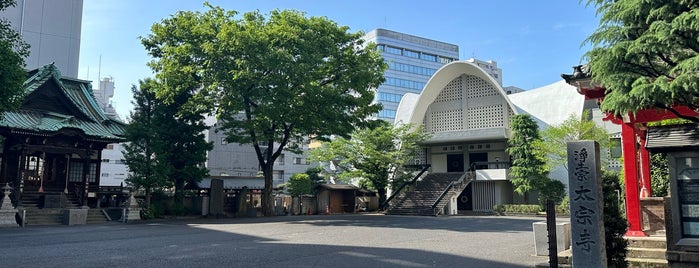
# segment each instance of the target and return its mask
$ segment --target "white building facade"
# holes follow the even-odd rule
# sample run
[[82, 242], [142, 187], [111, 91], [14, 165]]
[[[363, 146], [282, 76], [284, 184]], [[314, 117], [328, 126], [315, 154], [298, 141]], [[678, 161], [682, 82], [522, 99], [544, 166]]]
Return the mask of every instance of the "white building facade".
[[32, 70], [54, 62], [63, 75], [77, 79], [78, 71], [83, 4], [83, 0], [16, 0], [17, 5], [0, 12], [0, 17], [7, 19], [13, 27], [31, 47], [29, 57], [25, 59], [26, 69]]
[[[128, 167], [125, 163], [123, 154], [124, 148], [123, 143], [117, 143], [115, 144], [109, 144], [106, 148], [102, 150], [102, 162], [100, 166], [100, 186], [119, 186], [126, 185], [125, 180], [129, 175], [129, 171]], [[114, 80], [110, 77], [104, 77], [99, 82], [98, 88], [93, 90], [93, 93], [98, 104], [103, 110], [107, 116], [120, 120], [121, 120], [112, 104], [112, 98], [114, 94], [115, 86]]]
[[[205, 120], [209, 128], [205, 133], [206, 140], [213, 143], [213, 149], [207, 153], [206, 167], [209, 171], [209, 176], [218, 176], [225, 177], [229, 176], [240, 177], [247, 177], [262, 176], [260, 167], [255, 150], [252, 144], [248, 144], [230, 143], [226, 141], [224, 132], [219, 129], [218, 120], [210, 116]], [[309, 145], [306, 143], [298, 146], [302, 153], [298, 154], [287, 151], [283, 152], [275, 161], [273, 169], [273, 184], [275, 188], [280, 184], [288, 182], [291, 176], [297, 173], [303, 173], [312, 166], [308, 160], [306, 154]], [[266, 145], [260, 145], [261, 150], [267, 150]], [[275, 149], [279, 145], [275, 143]]]
[[[423, 126], [425, 131], [433, 135], [425, 144], [425, 152], [418, 158], [418, 162], [431, 164], [431, 172], [463, 172], [469, 170], [476, 171], [476, 179], [458, 197], [458, 209], [482, 212], [492, 211], [494, 205], [523, 202], [521, 197], [513, 192], [513, 187], [508, 176], [510, 158], [506, 151], [508, 139], [511, 137], [510, 118], [517, 114], [530, 114], [539, 125], [540, 129], [559, 124], [570, 116], [581, 116], [587, 104], [583, 96], [577, 93], [575, 88], [567, 84], [563, 80], [540, 88], [509, 95], [492, 76], [476, 64], [466, 61], [459, 61], [450, 63], [439, 69], [427, 83], [421, 94], [406, 94], [399, 106], [395, 124], [410, 123]], [[549, 176], [567, 184], [567, 174], [555, 172]]]

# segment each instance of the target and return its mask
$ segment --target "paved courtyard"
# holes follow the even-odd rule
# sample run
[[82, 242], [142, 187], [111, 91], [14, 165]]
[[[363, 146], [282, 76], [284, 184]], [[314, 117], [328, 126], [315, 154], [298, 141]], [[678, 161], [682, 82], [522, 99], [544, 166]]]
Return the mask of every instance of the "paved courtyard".
[[532, 267], [536, 264], [546, 262], [548, 258], [534, 256], [532, 223], [545, 219], [525, 217], [469, 216], [422, 217], [350, 214], [340, 215], [290, 216], [270, 218], [236, 219], [209, 219], [158, 221], [130, 224], [111, 223], [96, 225], [68, 226], [45, 226], [0, 229], [0, 267]]

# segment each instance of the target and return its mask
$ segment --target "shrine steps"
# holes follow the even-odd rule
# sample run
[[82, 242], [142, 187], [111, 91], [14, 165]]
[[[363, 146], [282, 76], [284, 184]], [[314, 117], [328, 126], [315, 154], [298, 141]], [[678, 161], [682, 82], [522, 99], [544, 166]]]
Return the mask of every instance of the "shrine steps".
[[630, 268], [664, 268], [668, 267], [668, 263], [666, 259], [666, 238], [663, 236], [651, 236], [647, 237], [625, 237], [629, 243], [628, 246], [627, 259]]

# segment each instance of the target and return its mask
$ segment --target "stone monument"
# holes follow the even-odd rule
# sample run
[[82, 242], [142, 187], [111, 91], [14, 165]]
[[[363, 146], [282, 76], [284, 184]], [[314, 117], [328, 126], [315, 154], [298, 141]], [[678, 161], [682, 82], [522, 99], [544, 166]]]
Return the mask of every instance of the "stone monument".
[[209, 214], [213, 215], [217, 217], [223, 216], [223, 209], [225, 200], [224, 199], [224, 184], [223, 180], [219, 179], [211, 179], [210, 187], [210, 191]]
[[0, 205], [0, 227], [19, 227], [16, 221], [15, 216], [18, 211], [17, 209], [13, 207], [9, 197], [10, 193], [13, 188], [7, 184], [3, 187], [4, 196]]
[[567, 143], [569, 182], [569, 189], [570, 211], [572, 261], [573, 267], [597, 267], [606, 268], [607, 265], [603, 208], [602, 178], [600, 169], [599, 146], [596, 141], [579, 141]]
[[131, 191], [130, 196], [130, 197], [127, 204], [126, 211], [126, 222], [133, 221], [141, 220], [140, 213], [140, 208], [137, 201], [135, 197], [135, 193]]

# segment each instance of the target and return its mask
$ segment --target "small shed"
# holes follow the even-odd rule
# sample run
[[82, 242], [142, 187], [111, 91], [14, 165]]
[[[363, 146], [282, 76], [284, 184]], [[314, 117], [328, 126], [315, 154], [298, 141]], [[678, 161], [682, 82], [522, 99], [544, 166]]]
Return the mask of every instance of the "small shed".
[[357, 192], [359, 191], [359, 187], [349, 184], [322, 184], [318, 186], [317, 199], [318, 209], [319, 213], [354, 213], [355, 209]]
[[670, 267], [699, 267], [699, 197], [699, 158], [699, 124], [687, 124], [685, 125], [677, 125], [648, 128], [646, 148], [652, 152], [662, 152], [667, 153], [668, 158], [670, 193], [664, 200], [664, 216], [667, 247], [666, 256]]

